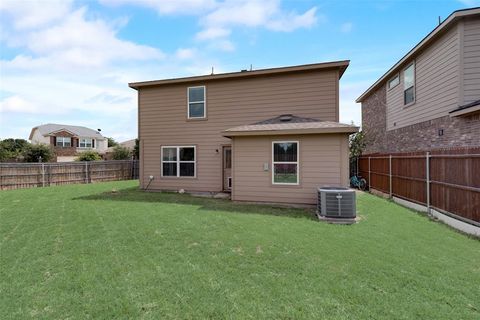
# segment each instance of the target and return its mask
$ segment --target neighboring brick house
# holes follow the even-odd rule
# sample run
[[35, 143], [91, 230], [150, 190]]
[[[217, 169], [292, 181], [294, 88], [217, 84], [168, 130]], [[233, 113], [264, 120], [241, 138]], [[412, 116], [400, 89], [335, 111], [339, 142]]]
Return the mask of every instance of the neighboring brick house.
[[454, 12], [409, 52], [357, 99], [362, 105], [362, 126], [368, 142], [365, 153], [381, 153], [419, 151], [455, 147], [473, 147], [480, 146], [480, 7]]
[[58, 162], [73, 161], [78, 154], [84, 151], [93, 150], [101, 154], [105, 152], [108, 146], [108, 140], [102, 136], [99, 131], [80, 126], [65, 125], [59, 124], [46, 124], [32, 128], [29, 138], [33, 144], [45, 144], [49, 145], [53, 148]]

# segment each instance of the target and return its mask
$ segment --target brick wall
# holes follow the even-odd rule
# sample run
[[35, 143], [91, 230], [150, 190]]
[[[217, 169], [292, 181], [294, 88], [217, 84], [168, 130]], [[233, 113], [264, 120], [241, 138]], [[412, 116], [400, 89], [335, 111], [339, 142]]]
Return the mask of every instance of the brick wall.
[[[456, 147], [475, 147], [480, 146], [480, 113], [462, 117], [454, 117], [446, 116], [393, 130], [386, 131], [386, 87], [382, 86], [363, 101], [362, 106], [362, 127], [365, 133], [367, 140], [367, 147], [363, 154], [378, 153], [402, 152], [431, 150], [434, 149]], [[443, 131], [442, 135], [439, 134], [439, 130]]]

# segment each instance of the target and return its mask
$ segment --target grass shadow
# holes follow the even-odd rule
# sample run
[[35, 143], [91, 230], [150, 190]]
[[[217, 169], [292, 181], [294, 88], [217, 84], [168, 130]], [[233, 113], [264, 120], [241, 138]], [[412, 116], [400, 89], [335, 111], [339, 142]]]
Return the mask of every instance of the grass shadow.
[[219, 211], [223, 211], [235, 213], [254, 214], [280, 216], [296, 218], [306, 218], [314, 220], [317, 219], [313, 208], [293, 208], [264, 204], [254, 204], [233, 202], [229, 200], [198, 197], [187, 194], [181, 194], [170, 192], [146, 192], [136, 187], [129, 187], [131, 188], [118, 189], [91, 195], [73, 198], [73, 200], [98, 200], [117, 201], [140, 202], [163, 203], [179, 204], [199, 206], [199, 210]]

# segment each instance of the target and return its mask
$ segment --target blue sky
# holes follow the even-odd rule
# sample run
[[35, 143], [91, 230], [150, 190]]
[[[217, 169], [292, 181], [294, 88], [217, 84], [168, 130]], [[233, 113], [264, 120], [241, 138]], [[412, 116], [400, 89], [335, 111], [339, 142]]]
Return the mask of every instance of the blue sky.
[[452, 11], [480, 5], [480, 1], [472, 0], [403, 1], [399, 0], [368, 1], [250, 0], [176, 0], [22, 1], [1, 0], [0, 5], [0, 138], [14, 137], [27, 138], [32, 127], [44, 123], [59, 123], [83, 125], [93, 128], [101, 128], [103, 133], [120, 141], [136, 137], [136, 92], [127, 86], [127, 82], [204, 74], [210, 73], [212, 65], [217, 73], [245, 69], [253, 65], [253, 69], [349, 59], [351, 63], [340, 83], [340, 117], [342, 122], [361, 124], [360, 105], [354, 102], [361, 93], [438, 24], [438, 17], [445, 19]]

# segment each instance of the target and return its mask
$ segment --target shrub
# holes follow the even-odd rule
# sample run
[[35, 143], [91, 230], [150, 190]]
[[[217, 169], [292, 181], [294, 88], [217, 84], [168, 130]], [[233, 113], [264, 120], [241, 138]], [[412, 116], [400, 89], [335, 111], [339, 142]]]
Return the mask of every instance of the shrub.
[[102, 160], [101, 156], [95, 151], [86, 151], [81, 153], [80, 153], [78, 157], [74, 160], [79, 161], [93, 161]]
[[113, 148], [112, 158], [115, 160], [125, 160], [130, 158], [131, 157], [131, 153], [129, 149], [120, 145], [118, 145]]
[[27, 162], [41, 162], [47, 162], [51, 160], [53, 158], [54, 154], [52, 150], [48, 145], [44, 144], [31, 144], [29, 145], [28, 145], [23, 153], [24, 161]]

